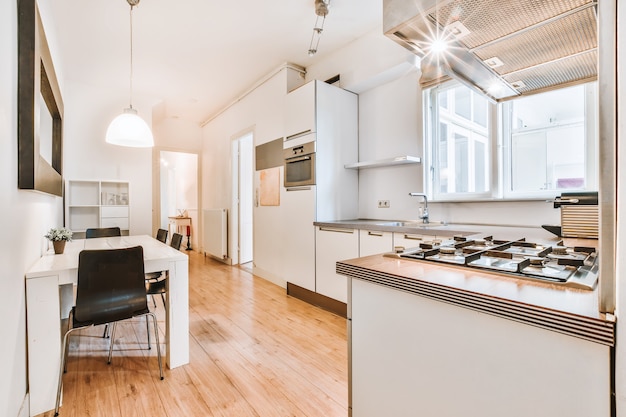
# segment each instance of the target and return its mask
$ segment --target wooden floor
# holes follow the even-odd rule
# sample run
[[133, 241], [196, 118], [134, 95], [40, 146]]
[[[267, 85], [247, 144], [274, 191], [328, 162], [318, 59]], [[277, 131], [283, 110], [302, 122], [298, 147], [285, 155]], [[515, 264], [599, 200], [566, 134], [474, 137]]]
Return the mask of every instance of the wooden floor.
[[[285, 290], [251, 274], [248, 268], [229, 267], [191, 251], [190, 256], [190, 364], [165, 372], [165, 380], [159, 380], [155, 348], [146, 351], [146, 328], [144, 319], [118, 324], [112, 365], [106, 366], [108, 340], [101, 337], [102, 327], [83, 330], [80, 337], [72, 336], [67, 372], [64, 377], [64, 401], [59, 414], [64, 417], [106, 416], [143, 417], [167, 416], [172, 417], [211, 416], [347, 416], [347, 359], [346, 320], [286, 295]], [[161, 315], [160, 328], [164, 335], [163, 306], [158, 298], [156, 312]], [[49, 417], [54, 415], [52, 411], [40, 415]]]

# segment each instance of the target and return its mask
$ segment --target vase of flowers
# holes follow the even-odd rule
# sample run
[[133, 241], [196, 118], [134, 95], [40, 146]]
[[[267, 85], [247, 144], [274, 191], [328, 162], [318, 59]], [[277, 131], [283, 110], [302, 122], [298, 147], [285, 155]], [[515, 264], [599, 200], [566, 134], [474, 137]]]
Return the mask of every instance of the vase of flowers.
[[54, 249], [55, 254], [63, 254], [66, 242], [72, 240], [72, 231], [68, 229], [64, 228], [51, 228], [45, 236], [48, 240], [52, 242]]

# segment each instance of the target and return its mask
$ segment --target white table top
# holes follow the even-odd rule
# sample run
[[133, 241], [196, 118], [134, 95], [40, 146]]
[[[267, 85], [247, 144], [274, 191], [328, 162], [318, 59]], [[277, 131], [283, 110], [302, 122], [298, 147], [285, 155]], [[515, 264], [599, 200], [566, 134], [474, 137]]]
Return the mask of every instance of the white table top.
[[[35, 263], [26, 273], [26, 279], [30, 279], [50, 275], [50, 272], [55, 272], [71, 270], [77, 270], [78, 266], [78, 254], [85, 249], [115, 249], [126, 248], [141, 245], [144, 251], [144, 260], [148, 263], [158, 263], [170, 261], [183, 260], [189, 258], [186, 254], [171, 247], [148, 235], [135, 235], [131, 236], [110, 237], [89, 239], [78, 239], [66, 243], [65, 249], [63, 254], [54, 254], [53, 250], [50, 250], [39, 259]], [[147, 267], [145, 272], [152, 272], [148, 269], [153, 269]], [[168, 268], [161, 269], [157, 266], [155, 270], [163, 270]]]

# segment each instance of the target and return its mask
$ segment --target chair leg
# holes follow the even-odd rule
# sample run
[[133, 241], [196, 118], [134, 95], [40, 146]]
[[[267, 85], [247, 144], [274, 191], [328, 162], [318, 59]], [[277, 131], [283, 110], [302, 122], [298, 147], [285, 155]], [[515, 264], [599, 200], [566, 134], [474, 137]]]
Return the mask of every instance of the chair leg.
[[111, 323], [111, 332], [110, 345], [108, 359], [108, 363], [110, 366], [112, 358], [112, 353], [114, 341], [115, 340], [114, 337], [117, 323], [116, 322], [112, 322], [114, 323]]
[[111, 336], [110, 335], [108, 332], [109, 328], [108, 329], [108, 324], [105, 324], [105, 328], [104, 329], [102, 338], [106, 338]]
[[159, 368], [160, 375], [160, 379], [163, 380], [164, 378], [162, 364], [161, 353], [159, 335], [157, 319], [155, 314], [153, 313], [147, 313], [152, 316], [155, 334], [155, 342], [157, 346], [157, 353]]
[[63, 340], [61, 354], [61, 361], [59, 369], [59, 377], [58, 382], [56, 399], [55, 408], [55, 417], [59, 415], [59, 410], [60, 400], [62, 389], [63, 378], [64, 370], [66, 370], [66, 366], [67, 350], [69, 338], [70, 333], [77, 329], [70, 328], [63, 336]]
[[157, 307], [156, 302], [153, 295], [151, 294], [150, 296], [153, 302], [154, 309], [155, 308]]
[[167, 311], [167, 306], [165, 297], [164, 293], [161, 293], [161, 296], [165, 311], [166, 309]]
[[151, 350], [150, 330], [149, 329], [149, 320], [147, 314], [146, 316], [146, 326], [147, 332], [148, 346], [148, 350]]

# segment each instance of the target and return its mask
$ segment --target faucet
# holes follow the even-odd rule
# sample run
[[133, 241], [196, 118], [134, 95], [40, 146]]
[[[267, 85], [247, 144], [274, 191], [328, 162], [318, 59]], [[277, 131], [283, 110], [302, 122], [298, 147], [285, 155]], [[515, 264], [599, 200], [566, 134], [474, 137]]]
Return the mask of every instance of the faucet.
[[410, 196], [419, 196], [423, 197], [424, 200], [424, 204], [423, 209], [421, 215], [419, 215], [419, 218], [422, 219], [424, 224], [428, 224], [429, 222], [428, 202], [426, 194], [422, 193], [409, 193]]

